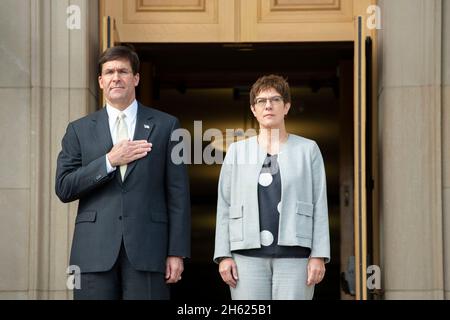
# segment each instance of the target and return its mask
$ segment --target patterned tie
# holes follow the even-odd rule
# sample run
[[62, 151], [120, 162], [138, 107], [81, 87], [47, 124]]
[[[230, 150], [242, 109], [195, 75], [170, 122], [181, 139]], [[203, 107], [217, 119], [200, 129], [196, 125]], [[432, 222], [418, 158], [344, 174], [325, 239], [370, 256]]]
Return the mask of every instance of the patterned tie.
[[[124, 140], [128, 140], [129, 139], [128, 135], [128, 131], [127, 124], [125, 120], [126, 115], [122, 112], [118, 115], [117, 120], [117, 127], [116, 138], [117, 136], [116, 143], [117, 143]], [[120, 171], [122, 179], [123, 181], [127, 167], [127, 164], [120, 166]]]

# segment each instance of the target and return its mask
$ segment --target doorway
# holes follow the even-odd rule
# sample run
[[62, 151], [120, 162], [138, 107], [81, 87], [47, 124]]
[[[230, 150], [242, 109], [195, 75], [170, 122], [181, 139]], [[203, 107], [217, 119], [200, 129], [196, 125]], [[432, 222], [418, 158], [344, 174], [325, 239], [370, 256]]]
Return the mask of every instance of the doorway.
[[[141, 60], [141, 83], [137, 90], [137, 97], [140, 102], [176, 116], [180, 121], [182, 127], [188, 129], [194, 138], [194, 121], [201, 121], [202, 133], [211, 128], [222, 130], [240, 128], [244, 130], [257, 127], [249, 108], [249, 88], [259, 76], [274, 73], [287, 78], [291, 88], [292, 106], [286, 121], [287, 131], [316, 141], [322, 152], [326, 168], [331, 244], [331, 262], [327, 266], [327, 274], [323, 282], [316, 287], [314, 299], [331, 299], [352, 298], [344, 292], [346, 266], [353, 249], [353, 224], [346, 219], [349, 213], [353, 214], [351, 203], [346, 212], [345, 207], [351, 199], [348, 195], [352, 188], [342, 181], [352, 181], [353, 163], [353, 42], [301, 43], [216, 44], [133, 44]], [[203, 163], [188, 165], [191, 191], [192, 223], [192, 258], [186, 262], [183, 281], [172, 287], [172, 296], [175, 301], [196, 300], [226, 300], [230, 298], [229, 291], [220, 278], [217, 265], [212, 262], [214, 247], [215, 218], [218, 180], [220, 169], [220, 164], [207, 165]], [[203, 148], [209, 145], [210, 141], [204, 141]]]

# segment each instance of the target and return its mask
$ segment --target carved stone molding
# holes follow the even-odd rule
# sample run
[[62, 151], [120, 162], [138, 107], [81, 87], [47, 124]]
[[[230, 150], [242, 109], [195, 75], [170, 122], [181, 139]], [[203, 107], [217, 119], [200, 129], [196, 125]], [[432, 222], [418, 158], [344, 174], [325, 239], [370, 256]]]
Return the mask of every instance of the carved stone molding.
[[172, 12], [195, 11], [199, 11], [201, 12], [206, 10], [206, 0], [169, 0], [171, 1], [163, 0], [136, 0], [136, 11], [141, 12]]
[[123, 23], [130, 24], [199, 24], [203, 23], [214, 24], [218, 24], [218, 0], [212, 0], [208, 1], [204, 0], [172, 0], [168, 1], [156, 0], [136, 0], [134, 1], [123, 1]]
[[341, 0], [271, 0], [271, 11], [310, 11], [331, 10], [341, 10]]

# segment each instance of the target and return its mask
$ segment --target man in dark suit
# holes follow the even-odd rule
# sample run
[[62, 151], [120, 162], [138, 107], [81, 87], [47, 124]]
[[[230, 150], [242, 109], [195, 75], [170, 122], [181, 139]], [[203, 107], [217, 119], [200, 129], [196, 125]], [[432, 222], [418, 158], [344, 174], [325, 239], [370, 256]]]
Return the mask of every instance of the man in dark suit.
[[70, 260], [70, 266], [79, 266], [81, 273], [81, 288], [74, 290], [74, 299], [169, 299], [169, 284], [179, 281], [184, 268], [183, 258], [190, 256], [190, 207], [188, 178], [185, 164], [174, 164], [171, 158], [171, 152], [176, 143], [171, 140], [171, 133], [179, 127], [179, 122], [175, 117], [140, 104], [135, 100], [135, 88], [139, 82], [139, 59], [136, 53], [127, 47], [120, 46], [108, 49], [101, 56], [99, 62], [99, 84], [106, 98], [106, 107], [69, 124], [62, 142], [62, 149], [58, 157], [55, 190], [61, 201], [68, 202], [79, 200]]

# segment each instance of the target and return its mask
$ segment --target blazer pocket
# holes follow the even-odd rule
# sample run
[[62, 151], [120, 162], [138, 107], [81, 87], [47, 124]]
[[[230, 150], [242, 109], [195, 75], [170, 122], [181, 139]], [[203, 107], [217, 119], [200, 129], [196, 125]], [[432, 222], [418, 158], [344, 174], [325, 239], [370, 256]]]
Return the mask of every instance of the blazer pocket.
[[243, 207], [244, 206], [241, 205], [237, 206], [232, 206], [230, 207], [229, 216], [229, 229], [230, 241], [233, 242], [238, 241], [242, 241], [243, 239]]
[[297, 201], [296, 205], [296, 209], [297, 237], [312, 239], [313, 227], [313, 211], [314, 207], [312, 203], [301, 201]]
[[164, 212], [152, 212], [151, 215], [151, 219], [153, 222], [166, 223], [168, 222], [168, 218], [166, 213]]
[[97, 213], [96, 211], [84, 211], [77, 214], [75, 224], [81, 223], [84, 222], [95, 222]]

